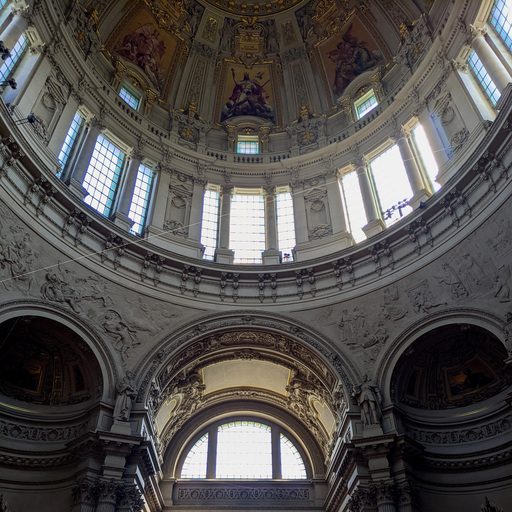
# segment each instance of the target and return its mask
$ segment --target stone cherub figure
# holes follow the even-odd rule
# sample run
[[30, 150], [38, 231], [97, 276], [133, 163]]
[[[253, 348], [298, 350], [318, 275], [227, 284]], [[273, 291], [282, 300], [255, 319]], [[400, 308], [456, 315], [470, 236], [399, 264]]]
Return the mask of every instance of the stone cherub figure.
[[362, 383], [354, 386], [352, 394], [356, 399], [358, 404], [361, 408], [361, 414], [363, 422], [366, 426], [379, 425], [381, 416], [380, 407], [382, 401], [382, 397], [378, 388], [369, 377], [365, 375]]

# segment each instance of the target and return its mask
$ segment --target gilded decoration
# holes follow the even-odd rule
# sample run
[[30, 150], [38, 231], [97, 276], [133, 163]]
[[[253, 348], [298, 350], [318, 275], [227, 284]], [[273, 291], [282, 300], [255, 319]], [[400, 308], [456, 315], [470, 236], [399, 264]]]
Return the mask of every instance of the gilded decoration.
[[228, 14], [243, 16], [260, 16], [258, 17], [272, 16], [279, 13], [280, 14], [296, 7], [306, 2], [303, 0], [288, 0], [286, 3], [281, 0], [254, 0], [246, 2], [241, 2], [226, 0], [203, 0], [217, 10], [220, 10]]

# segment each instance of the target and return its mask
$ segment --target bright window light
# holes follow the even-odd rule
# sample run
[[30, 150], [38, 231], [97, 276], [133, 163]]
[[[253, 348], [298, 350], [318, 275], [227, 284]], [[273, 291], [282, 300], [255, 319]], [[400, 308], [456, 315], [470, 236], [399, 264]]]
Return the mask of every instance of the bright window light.
[[487, 72], [483, 64], [475, 52], [473, 51], [468, 59], [469, 65], [476, 77], [481, 86], [493, 105], [495, 106], [499, 100], [501, 96], [501, 94]]
[[208, 442], [209, 433], [205, 433], [194, 445], [188, 454], [182, 466], [181, 475], [182, 478], [206, 478], [207, 470]]
[[119, 97], [124, 100], [127, 104], [135, 110], [137, 110], [140, 102], [140, 97], [138, 97], [126, 89], [127, 88], [122, 87], [119, 93]]
[[395, 144], [371, 162], [370, 165], [380, 204], [386, 226], [390, 226], [412, 211], [411, 207], [407, 205], [407, 201], [410, 200], [413, 195], [412, 191], [401, 156], [398, 146]]
[[[192, 478], [203, 479], [208, 477], [220, 479], [272, 479], [274, 475], [280, 475], [280, 478], [290, 480], [302, 480], [307, 478], [306, 466], [296, 446], [276, 425], [270, 426], [257, 421], [236, 420], [209, 425], [208, 431], [203, 433], [186, 455], [180, 473], [181, 478]], [[273, 440], [276, 441], [275, 447], [279, 453], [272, 453]], [[209, 465], [215, 461], [215, 467], [209, 467]]]
[[497, 0], [494, 5], [489, 17], [489, 22], [495, 29], [498, 34], [511, 51], [512, 49], [512, 2], [509, 0]]
[[0, 0], [0, 10], [6, 5], [7, 1], [8, 0]]
[[219, 193], [213, 190], [206, 190], [203, 199], [203, 210], [201, 228], [201, 243], [205, 248], [203, 259], [213, 261], [215, 256], [215, 252], [217, 245], [219, 206]]
[[423, 162], [424, 166], [433, 188], [437, 192], [441, 187], [441, 185], [435, 181], [439, 170], [433, 153], [423, 128], [419, 123], [413, 130], [413, 135], [415, 144], [420, 154], [421, 159]]
[[237, 153], [242, 154], [258, 154], [259, 150], [259, 140], [258, 136], [245, 136], [239, 135], [237, 142]]
[[216, 477], [230, 479], [272, 479], [272, 471], [271, 429], [269, 426], [251, 421], [235, 421], [219, 426], [217, 436], [217, 456]]
[[96, 142], [86, 175], [83, 182], [83, 186], [89, 195], [85, 197], [84, 202], [105, 216], [109, 214], [124, 158], [124, 154], [104, 137], [100, 134]]
[[265, 249], [265, 222], [264, 199], [261, 195], [235, 194], [231, 199], [230, 232], [230, 240], [229, 247], [235, 252], [234, 263], [262, 263], [262, 253]]
[[0, 81], [3, 82], [7, 80], [11, 74], [14, 68], [23, 54], [28, 45], [28, 39], [22, 34], [10, 52], [11, 56], [6, 59], [0, 67]]
[[304, 463], [300, 454], [292, 442], [285, 436], [281, 432], [280, 437], [281, 468], [281, 475], [283, 479], [306, 479], [306, 471]]
[[289, 261], [293, 261], [292, 250], [296, 244], [294, 219], [293, 202], [291, 194], [287, 192], [276, 194], [277, 229], [278, 233], [278, 247], [281, 253], [283, 262]]
[[134, 223], [129, 231], [134, 234], [141, 234], [146, 216], [153, 176], [153, 170], [141, 164], [138, 169], [137, 175], [128, 216]]
[[354, 106], [356, 110], [358, 119], [362, 118], [369, 112], [378, 106], [377, 99], [373, 90], [370, 90], [354, 103]]
[[78, 112], [76, 112], [73, 119], [59, 154], [58, 159], [61, 165], [62, 170], [56, 175], [59, 179], [70, 155], [76, 141], [77, 136], [84, 123], [84, 119], [82, 115]]
[[367, 219], [358, 179], [357, 173], [355, 170], [344, 175], [341, 180], [341, 185], [343, 202], [346, 210], [351, 233], [354, 239], [358, 243], [366, 239], [366, 236], [362, 229], [367, 223]]

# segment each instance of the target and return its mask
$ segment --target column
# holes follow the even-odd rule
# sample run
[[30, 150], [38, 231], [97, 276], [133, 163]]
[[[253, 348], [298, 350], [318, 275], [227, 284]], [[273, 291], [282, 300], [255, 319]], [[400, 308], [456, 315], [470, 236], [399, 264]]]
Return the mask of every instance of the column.
[[428, 191], [415, 159], [410, 143], [410, 135], [403, 128], [397, 138], [397, 144], [399, 148], [401, 156], [413, 194], [413, 196], [409, 202], [410, 206], [415, 209], [423, 202], [427, 200], [430, 195]]
[[121, 487], [121, 484], [113, 481], [100, 481], [100, 490], [99, 494], [96, 508], [96, 512], [116, 512], [116, 506], [118, 489]]
[[449, 159], [445, 146], [441, 137], [437, 130], [435, 123], [427, 108], [425, 108], [417, 114], [418, 119], [424, 130], [438, 167], [440, 172], [442, 168]]
[[337, 170], [328, 175], [326, 178], [326, 184], [329, 207], [333, 236], [341, 237], [341, 249], [351, 246], [354, 242], [352, 236], [348, 231], [343, 207], [341, 197], [339, 182], [339, 175]]
[[82, 185], [90, 162], [97, 139], [104, 127], [98, 119], [94, 118], [88, 122], [88, 131], [85, 137], [80, 151], [67, 183], [70, 189], [77, 195], [83, 199], [87, 194]]
[[28, 25], [26, 18], [24, 17], [25, 9], [14, 9], [13, 12], [13, 17], [10, 23], [6, 29], [2, 33], [0, 37], [0, 41], [2, 41], [5, 47], [11, 50], [14, 46], [20, 37], [23, 32], [27, 29]]
[[309, 241], [304, 197], [303, 184], [300, 182], [289, 183], [292, 195], [294, 215], [296, 242], [297, 245], [308, 242]]
[[382, 219], [370, 179], [368, 167], [363, 160], [358, 160], [355, 164], [356, 170], [367, 220], [367, 225], [362, 228], [365, 235], [369, 238], [385, 229], [385, 224]]
[[277, 224], [276, 202], [275, 187], [268, 187], [263, 189], [265, 205], [265, 235], [266, 249], [263, 253], [263, 264], [280, 264], [280, 252], [278, 249]]
[[233, 264], [234, 256], [234, 252], [229, 249], [230, 226], [231, 195], [233, 187], [229, 185], [223, 185], [221, 188], [221, 204], [219, 224], [219, 234], [218, 247], [215, 254], [215, 261], [218, 263]]
[[68, 132], [79, 105], [80, 104], [78, 100], [77, 95], [72, 93], [69, 98], [61, 114], [48, 144], [48, 149], [58, 156]]
[[157, 169], [157, 174], [154, 181], [152, 197], [150, 202], [148, 214], [148, 221], [147, 232], [149, 237], [153, 238], [152, 243], [155, 243], [164, 230], [163, 227], [168, 199], [171, 176], [170, 170], [164, 165], [160, 164]]
[[471, 26], [472, 46], [498, 90], [502, 93], [508, 84], [512, 82], [512, 78], [498, 57], [494, 52], [485, 39], [486, 29]]
[[123, 183], [118, 196], [118, 200], [116, 205], [115, 212], [112, 217], [115, 224], [128, 231], [133, 226], [133, 221], [128, 217], [138, 172], [138, 170], [142, 160], [142, 156], [138, 151], [133, 151], [126, 169]]
[[205, 180], [198, 179], [194, 179], [189, 225], [188, 239], [195, 241], [200, 242], [201, 232], [201, 226], [203, 211], [203, 204], [206, 182]]

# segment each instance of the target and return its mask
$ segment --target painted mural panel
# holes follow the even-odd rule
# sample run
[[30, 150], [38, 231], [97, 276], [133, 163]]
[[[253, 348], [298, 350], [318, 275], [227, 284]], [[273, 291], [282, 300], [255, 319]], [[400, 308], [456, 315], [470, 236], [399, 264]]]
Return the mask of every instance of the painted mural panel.
[[111, 51], [131, 62], [142, 70], [156, 89], [163, 90], [168, 77], [171, 64], [178, 42], [168, 33], [159, 29], [152, 15], [146, 9], [141, 9], [138, 14], [129, 21], [111, 44]]
[[321, 54], [331, 87], [335, 96], [340, 96], [355, 78], [365, 72], [379, 65], [385, 64], [385, 59], [373, 36], [357, 16], [353, 16], [346, 24], [339, 34], [334, 35], [321, 46]]
[[260, 117], [275, 122], [275, 117], [274, 102], [271, 91], [272, 91], [271, 74], [269, 67], [265, 66], [253, 66], [250, 70], [243, 66], [235, 64], [227, 68], [227, 74], [222, 103], [221, 114], [221, 122], [233, 117], [246, 115]]

